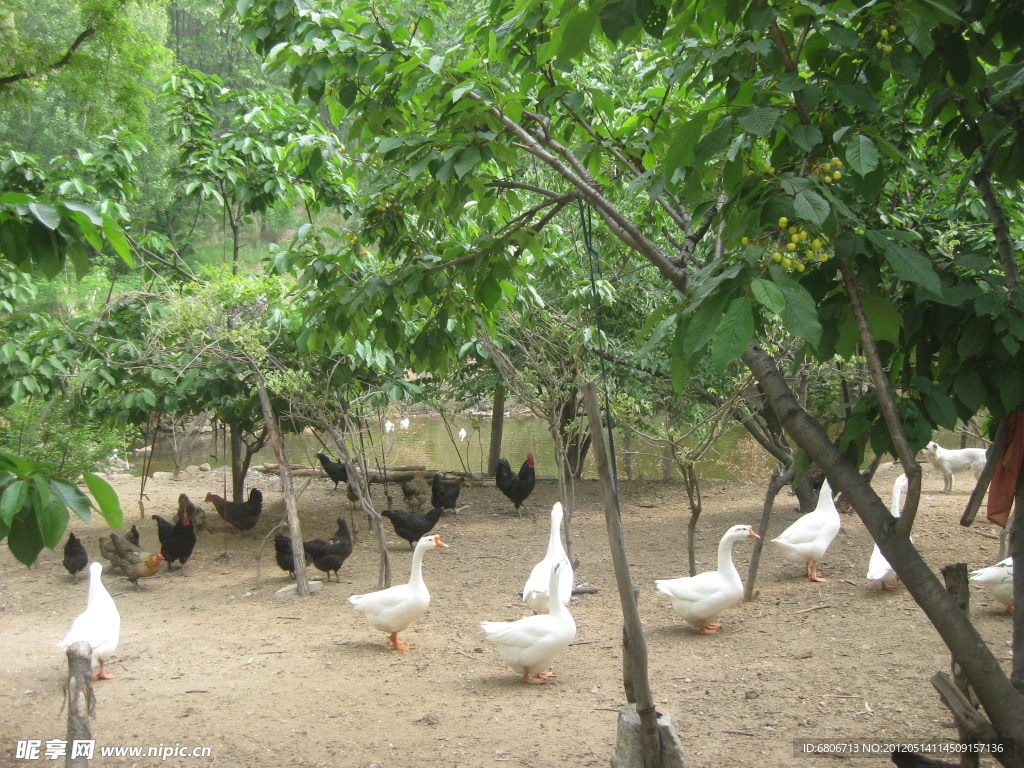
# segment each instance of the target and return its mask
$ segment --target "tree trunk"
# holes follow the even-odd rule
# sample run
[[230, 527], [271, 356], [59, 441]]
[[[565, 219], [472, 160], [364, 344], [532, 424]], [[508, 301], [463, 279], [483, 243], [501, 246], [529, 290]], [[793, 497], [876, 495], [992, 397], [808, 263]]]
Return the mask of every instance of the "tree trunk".
[[244, 501], [245, 472], [243, 472], [243, 448], [242, 429], [232, 422], [229, 426], [229, 433], [232, 476], [232, 500], [239, 503]]
[[298, 596], [309, 597], [310, 593], [303, 545], [303, 539], [298, 518], [291, 468], [284, 447], [283, 438], [277, 423], [276, 416], [266, 388], [265, 379], [255, 363], [251, 361], [250, 365], [255, 377], [257, 389], [270, 442], [278, 460], [286, 513], [292, 547], [294, 567]]
[[775, 498], [782, 489], [791, 482], [795, 474], [795, 465], [791, 464], [784, 469], [776, 468], [772, 472], [766, 492], [758, 532], [760, 538], [756, 539], [753, 546], [747, 580], [744, 589], [744, 601], [749, 602], [755, 597], [754, 587], [759, 567], [759, 561], [767, 533]]
[[87, 741], [92, 739], [89, 718], [95, 716], [95, 698], [91, 680], [91, 647], [84, 641], [78, 641], [67, 648], [66, 652], [69, 668], [66, 689], [66, 698], [68, 706], [65, 764], [66, 768], [88, 768], [89, 760], [85, 757], [75, 753], [73, 747], [75, 741]]
[[584, 387], [584, 402], [591, 430], [593, 447], [604, 496], [605, 516], [617, 585], [624, 618], [624, 669], [631, 678], [626, 685], [627, 691], [632, 690], [640, 720], [644, 768], [658, 768], [661, 764], [661, 736], [648, 676], [647, 648], [637, 604], [637, 598], [631, 579], [615, 483], [610, 467], [602, 429], [602, 421], [596, 385], [589, 381]]
[[[360, 506], [370, 521], [378, 544], [380, 558], [378, 582], [378, 589], [390, 588], [392, 574], [389, 555], [386, 543], [386, 536], [381, 515], [374, 509], [363, 469], [354, 462], [343, 437], [330, 422], [321, 417], [321, 423], [330, 436], [341, 459], [345, 463], [349, 478], [348, 485], [358, 498]], [[353, 431], [351, 419], [346, 414], [345, 421], [346, 430], [350, 435]]]
[[[827, 474], [835, 487], [844, 492], [882, 552], [917, 603], [925, 613], [965, 673], [993, 725], [1002, 737], [1015, 739], [1017, 744], [1024, 743], [1024, 695], [1013, 686], [988, 646], [925, 562], [885, 505], [857, 469], [836, 449], [820, 424], [800, 407], [771, 357], [753, 343], [744, 353], [742, 359], [760, 383], [787, 433]], [[1001, 759], [1003, 765], [1024, 767], [1024, 755], [1018, 754]]]
[[[947, 589], [953, 597], [959, 609], [969, 616], [969, 586], [967, 566], [963, 563], [958, 563], [945, 566], [941, 570], [945, 585]], [[976, 707], [977, 701], [961, 668], [954, 659], [951, 664], [952, 681], [972, 705]], [[979, 764], [978, 755], [966, 750], [961, 753], [960, 768], [978, 768]], [[977, 741], [958, 721], [957, 725], [962, 744], [973, 744]]]
[[497, 464], [501, 457], [501, 449], [503, 434], [505, 402], [506, 398], [506, 386], [503, 380], [499, 380], [495, 387], [492, 407], [491, 430], [487, 467], [487, 476], [494, 476]]
[[695, 539], [695, 529], [702, 510], [702, 505], [698, 478], [693, 463], [688, 463], [682, 467], [682, 473], [691, 511], [690, 517], [687, 526], [687, 547], [689, 570], [690, 577], [696, 576]]

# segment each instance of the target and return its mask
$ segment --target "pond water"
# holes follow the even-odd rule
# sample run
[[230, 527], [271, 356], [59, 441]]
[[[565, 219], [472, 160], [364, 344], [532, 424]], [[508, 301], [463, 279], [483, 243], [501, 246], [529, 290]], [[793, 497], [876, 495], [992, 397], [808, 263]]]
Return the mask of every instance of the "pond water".
[[[403, 429], [395, 418], [393, 430], [374, 429], [364, 437], [369, 461], [394, 466], [421, 465], [432, 471], [468, 471], [478, 476], [484, 475], [490, 436], [491, 418], [460, 415], [447, 424], [439, 415], [409, 417], [408, 427]], [[767, 475], [769, 464], [766, 456], [740, 428], [725, 435], [716, 447], [717, 453], [699, 464], [701, 477], [714, 479], [755, 481]], [[532, 416], [506, 416], [504, 424], [502, 454], [517, 472], [528, 452], [534, 454], [538, 476], [552, 477], [557, 475], [554, 446], [545, 422]], [[680, 479], [679, 471], [665, 464], [660, 447], [639, 442], [635, 437], [629, 442], [620, 433], [615, 435], [619, 474], [623, 477], [659, 479], [667, 476]], [[196, 439], [182, 459], [182, 467], [207, 463], [216, 468], [231, 463], [227, 442], [205, 433]], [[293, 464], [317, 465], [314, 453], [323, 449], [313, 434], [285, 435], [286, 453]], [[175, 442], [182, 443], [182, 437], [161, 434], [155, 446], [149, 471], [173, 471]], [[273, 451], [268, 445], [256, 455], [252, 464], [277, 463]], [[144, 470], [144, 455], [130, 458], [133, 473], [140, 476]], [[582, 476], [595, 479], [597, 474], [593, 459], [589, 455]], [[461, 429], [466, 431], [465, 440], [458, 437]], [[325, 450], [328, 455], [337, 456], [333, 450]]]
[[[484, 475], [490, 436], [491, 421], [489, 416], [458, 415], [451, 423], [436, 415], [409, 416], [408, 427], [403, 429], [399, 418], [395, 418], [392, 432], [377, 428], [364, 435], [369, 463], [389, 466], [424, 466], [429, 471], [468, 471], [479, 477]], [[738, 427], [722, 436], [707, 458], [698, 463], [699, 477], [706, 479], [766, 483], [774, 463], [742, 428]], [[537, 472], [540, 477], [556, 477], [555, 450], [545, 422], [533, 416], [505, 416], [502, 454], [517, 472], [528, 452], [534, 454]], [[626, 479], [682, 479], [679, 471], [664, 460], [662, 447], [640, 442], [635, 436], [630, 442], [618, 431], [615, 440], [619, 476]], [[230, 453], [227, 443], [206, 433], [197, 439], [182, 460], [182, 467], [207, 463], [214, 467], [230, 464]], [[313, 453], [324, 449], [312, 434], [285, 435], [286, 450], [292, 464], [319, 465]], [[183, 439], [162, 433], [156, 443], [149, 471], [174, 471], [174, 443]], [[943, 430], [935, 433], [934, 439], [947, 448], [959, 447], [959, 436]], [[268, 446], [256, 454], [252, 464], [277, 463], [272, 449]], [[597, 478], [596, 466], [589, 453], [582, 477], [589, 479]], [[141, 475], [144, 470], [144, 456], [131, 457], [131, 473]], [[986, 447], [977, 440], [969, 440], [971, 446]], [[462, 428], [467, 433], [464, 440], [458, 436]], [[326, 450], [327, 455], [336, 456], [334, 450]]]

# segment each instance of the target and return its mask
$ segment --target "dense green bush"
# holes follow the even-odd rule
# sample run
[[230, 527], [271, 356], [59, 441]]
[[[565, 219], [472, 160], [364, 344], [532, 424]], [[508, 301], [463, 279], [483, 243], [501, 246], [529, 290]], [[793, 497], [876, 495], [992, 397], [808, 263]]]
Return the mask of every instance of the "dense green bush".
[[60, 476], [74, 478], [86, 471], [108, 471], [115, 455], [124, 458], [127, 444], [138, 438], [137, 428], [108, 425], [78, 413], [65, 397], [59, 396], [49, 403], [32, 398], [20, 401], [0, 412], [0, 450], [11, 453], [33, 462], [45, 461], [53, 464]]

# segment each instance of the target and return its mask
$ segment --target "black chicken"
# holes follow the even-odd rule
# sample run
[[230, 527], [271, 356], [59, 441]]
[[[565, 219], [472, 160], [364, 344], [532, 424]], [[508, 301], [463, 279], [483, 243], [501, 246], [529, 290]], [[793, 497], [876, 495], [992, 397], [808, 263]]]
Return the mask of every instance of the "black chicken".
[[212, 503], [219, 514], [226, 522], [244, 532], [254, 528], [258, 521], [262, 510], [263, 496], [261, 490], [253, 488], [250, 492], [248, 500], [244, 502], [229, 501], [211, 492], [205, 497], [205, 501]]
[[891, 752], [891, 760], [899, 768], [958, 768], [959, 763], [952, 763], [921, 755], [915, 752], [902, 748], [897, 748]]
[[351, 553], [353, 548], [352, 541], [349, 529], [343, 517], [337, 518], [338, 528], [337, 532], [327, 540], [319, 539], [304, 542], [303, 545], [307, 561], [311, 560], [318, 569], [328, 574], [328, 581], [330, 581], [330, 571], [334, 572], [336, 581], [340, 581], [338, 574], [338, 570]]
[[282, 570], [287, 571], [293, 578], [295, 568], [293, 550], [290, 536], [283, 534], [277, 534], [275, 537], [275, 556], [277, 564]]
[[524, 503], [534, 489], [535, 483], [534, 457], [531, 452], [526, 459], [517, 475], [512, 473], [510, 465], [506, 459], [500, 459], [496, 467], [495, 476], [496, 487], [514, 504], [521, 517], [520, 507], [529, 512]]
[[185, 493], [180, 493], [178, 500], [178, 509], [174, 521], [176, 523], [180, 521], [183, 512], [187, 511], [189, 515], [191, 525], [196, 532], [203, 531], [206, 527], [206, 518], [207, 514], [205, 510], [193, 503]]
[[196, 543], [196, 532], [187, 509], [183, 509], [176, 522], [172, 524], [159, 515], [152, 516], [157, 524], [158, 537], [161, 547], [160, 551], [171, 570], [171, 563], [176, 560], [180, 562], [182, 575], [185, 575], [185, 564], [191, 556]]
[[136, 547], [141, 547], [141, 539], [140, 532], [136, 525], [133, 524], [128, 534], [124, 538], [130, 543]]
[[465, 477], [459, 477], [452, 481], [446, 481], [441, 473], [436, 473], [431, 487], [431, 504], [433, 508], [438, 508], [455, 510], [458, 498], [465, 481]]
[[410, 513], [398, 510], [385, 510], [380, 513], [391, 521], [398, 536], [408, 541], [411, 549], [413, 549], [415, 542], [428, 533], [434, 527], [444, 510], [440, 507], [435, 507], [425, 514]]
[[64, 548], [63, 564], [68, 571], [77, 581], [79, 573], [85, 569], [89, 562], [89, 556], [82, 542], [76, 537], [74, 533], [69, 533], [69, 537]]
[[330, 479], [334, 481], [334, 489], [337, 490], [337, 486], [339, 482], [348, 482], [348, 476], [347, 469], [344, 463], [334, 461], [327, 455], [319, 452], [314, 455], [320, 462], [324, 470]]

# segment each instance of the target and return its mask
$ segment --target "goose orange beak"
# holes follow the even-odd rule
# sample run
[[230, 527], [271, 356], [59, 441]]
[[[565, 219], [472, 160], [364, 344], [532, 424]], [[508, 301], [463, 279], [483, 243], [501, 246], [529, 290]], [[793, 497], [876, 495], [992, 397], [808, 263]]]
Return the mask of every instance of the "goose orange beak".
[[435, 548], [448, 548], [449, 545], [442, 541], [438, 535], [435, 539]]

